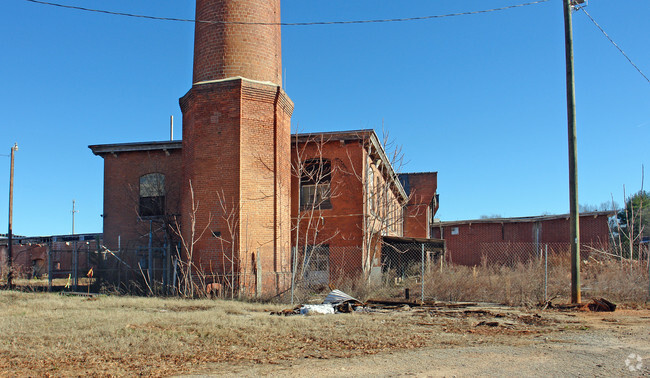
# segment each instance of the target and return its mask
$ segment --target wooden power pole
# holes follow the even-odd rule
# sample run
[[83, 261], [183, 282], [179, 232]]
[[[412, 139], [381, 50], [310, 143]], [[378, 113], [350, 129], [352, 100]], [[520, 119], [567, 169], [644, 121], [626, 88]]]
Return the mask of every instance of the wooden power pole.
[[584, 0], [563, 0], [564, 10], [565, 38], [566, 74], [567, 106], [568, 130], [569, 174], [570, 218], [571, 262], [571, 303], [581, 303], [580, 280], [580, 263], [579, 220], [578, 191], [577, 154], [577, 143], [574, 70], [573, 55], [572, 26], [572, 18], [571, 14], [573, 5], [583, 4]]
[[13, 214], [13, 191], [14, 169], [14, 161], [15, 151], [19, 150], [16, 143], [11, 147], [10, 162], [10, 177], [9, 200], [8, 230], [8, 242], [7, 265], [8, 269], [7, 278], [7, 285], [10, 289], [13, 285], [12, 279], [13, 277], [13, 269], [12, 265], [13, 253], [13, 232], [12, 228]]

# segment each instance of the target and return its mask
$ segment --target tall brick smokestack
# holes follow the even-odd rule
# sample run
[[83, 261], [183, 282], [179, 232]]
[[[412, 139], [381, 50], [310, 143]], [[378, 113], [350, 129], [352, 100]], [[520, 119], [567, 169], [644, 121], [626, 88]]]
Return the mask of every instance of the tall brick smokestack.
[[[280, 0], [255, 0], [251, 1], [235, 0], [228, 1], [220, 0], [196, 0], [196, 20], [220, 22], [215, 24], [207, 23], [197, 23], [195, 29], [195, 41], [193, 83], [239, 76], [253, 80], [270, 82], [281, 85], [281, 34], [279, 25], [268, 25], [280, 23]], [[237, 24], [241, 23], [261, 23], [266, 25]]]
[[232, 284], [235, 291], [244, 295], [274, 295], [283, 291], [291, 283], [290, 246], [290, 196], [291, 192], [290, 139], [290, 124], [293, 104], [281, 87], [281, 30], [279, 25], [267, 25], [280, 22], [280, 0], [196, 0], [196, 19], [204, 21], [218, 21], [223, 23], [195, 23], [194, 67], [192, 88], [179, 100], [183, 116], [183, 183], [180, 218], [186, 246], [190, 247], [192, 234], [204, 236], [194, 242], [192, 260], [210, 281], [220, 281], [227, 288]]

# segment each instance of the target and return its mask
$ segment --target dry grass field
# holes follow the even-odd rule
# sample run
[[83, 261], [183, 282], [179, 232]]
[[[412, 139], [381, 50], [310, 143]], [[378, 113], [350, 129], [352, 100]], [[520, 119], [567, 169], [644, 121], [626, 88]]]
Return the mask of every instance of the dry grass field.
[[[309, 374], [310, 367], [323, 366], [321, 361], [328, 360], [327, 369], [337, 366], [344, 370], [330, 370], [327, 375], [340, 375], [352, 361], [367, 370], [348, 370], [360, 375], [367, 373], [379, 374], [370, 356], [388, 356], [394, 353], [416, 353], [399, 357], [418, 361], [420, 351], [443, 355], [448, 350], [503, 346], [506, 354], [567, 335], [587, 335], [593, 328], [603, 332], [628, 332], [619, 320], [603, 322], [601, 318], [614, 315], [596, 315], [493, 306], [431, 309], [408, 308], [375, 312], [318, 316], [273, 316], [269, 314], [287, 306], [223, 301], [104, 296], [93, 298], [0, 290], [0, 376], [122, 376], [143, 375], [164, 376], [182, 374]], [[639, 320], [633, 325], [645, 330], [640, 345], [648, 345], [648, 310], [624, 311], [619, 316]], [[399, 373], [413, 367], [397, 360], [392, 365]], [[286, 370], [302, 366], [303, 370]]]

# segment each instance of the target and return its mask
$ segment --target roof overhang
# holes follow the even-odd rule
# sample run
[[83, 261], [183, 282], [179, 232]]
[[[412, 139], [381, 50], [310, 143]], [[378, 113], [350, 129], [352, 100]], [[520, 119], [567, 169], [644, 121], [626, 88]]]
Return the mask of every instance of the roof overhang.
[[162, 141], [144, 142], [128, 143], [108, 144], [92, 145], [88, 146], [95, 155], [102, 157], [107, 154], [114, 154], [128, 152], [155, 151], [157, 150], [162, 151], [166, 151], [180, 149], [182, 148], [182, 141]]

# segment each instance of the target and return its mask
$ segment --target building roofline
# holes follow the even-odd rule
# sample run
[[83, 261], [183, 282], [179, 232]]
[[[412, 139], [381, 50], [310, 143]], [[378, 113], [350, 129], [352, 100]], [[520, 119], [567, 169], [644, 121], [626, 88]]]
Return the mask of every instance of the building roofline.
[[156, 141], [142, 142], [126, 143], [106, 144], [90, 145], [88, 146], [95, 155], [100, 156], [111, 153], [113, 153], [147, 151], [161, 150], [163, 151], [182, 148], [182, 140], [174, 141]]
[[406, 172], [398, 173], [398, 175], [417, 175], [432, 174], [436, 174], [439, 172], [437, 171], [429, 171], [427, 172]]
[[[360, 129], [358, 130], [306, 133], [300, 133], [292, 134], [292, 138], [297, 139], [297, 142], [305, 142], [310, 140], [310, 138], [323, 136], [328, 138], [327, 141], [336, 140], [362, 140], [369, 139], [377, 152], [380, 158], [388, 168], [388, 173], [394, 183], [400, 195], [406, 200], [408, 197], [399, 179], [397, 174], [392, 166], [376, 133], [373, 129]], [[106, 144], [90, 145], [88, 146], [95, 155], [102, 157], [107, 154], [112, 154], [128, 152], [153, 151], [158, 150], [165, 151], [182, 148], [182, 140], [177, 140], [173, 141], [157, 141], [124, 143]]]
[[292, 138], [297, 139], [297, 142], [305, 142], [314, 137], [319, 137], [324, 136], [328, 137], [327, 141], [334, 140], [362, 140], [367, 137], [375, 133], [373, 129], [360, 129], [358, 130], [341, 131], [319, 132], [297, 133], [292, 133]]
[[[182, 149], [182, 140], [175, 140], [173, 141], [158, 141], [136, 142], [122, 143], [102, 144], [90, 145], [88, 146], [94, 154], [99, 156], [110, 153], [148, 151], [157, 150]], [[360, 140], [371, 135], [375, 131], [371, 129], [364, 129], [360, 130], [341, 131], [329, 132], [305, 133], [292, 134], [292, 137], [298, 137], [300, 141], [307, 141], [310, 137], [321, 136], [328, 136], [332, 139], [337, 140]]]
[[[521, 223], [542, 221], [569, 218], [571, 214], [558, 214], [556, 215], [550, 215], [534, 216], [522, 217], [500, 218], [475, 219], [471, 220], [444, 221], [432, 223], [432, 227], [441, 226], [446, 226], [481, 223]], [[616, 214], [616, 211], [612, 210], [608, 211], [602, 211], [583, 213], [579, 214], [580, 217], [587, 217], [591, 216], [595, 217], [600, 216], [612, 216]]]
[[[19, 236], [13, 235], [12, 240], [14, 244], [37, 243], [61, 242], [70, 241], [89, 241], [94, 240], [98, 237], [103, 239], [103, 233], [81, 233], [79, 234], [58, 235], [42, 236]], [[6, 234], [0, 234], [0, 245], [7, 245], [8, 241], [8, 238], [5, 238]]]
[[307, 133], [292, 134], [293, 142], [302, 143], [307, 142], [316, 137], [327, 136], [326, 142], [338, 140], [364, 140], [368, 139], [373, 146], [379, 157], [385, 164], [388, 168], [388, 174], [395, 185], [399, 193], [403, 199], [408, 199], [406, 192], [399, 180], [398, 176], [386, 154], [382, 145], [376, 133], [373, 129], [361, 129], [357, 130]]
[[382, 236], [382, 240], [386, 242], [403, 243], [438, 243], [445, 244], [445, 239], [429, 238], [409, 237], [397, 236]]

